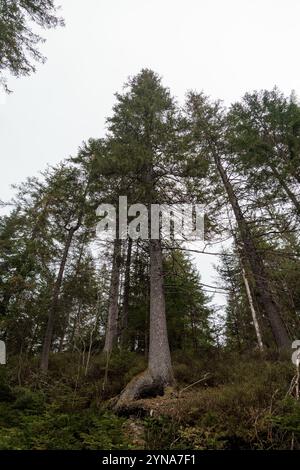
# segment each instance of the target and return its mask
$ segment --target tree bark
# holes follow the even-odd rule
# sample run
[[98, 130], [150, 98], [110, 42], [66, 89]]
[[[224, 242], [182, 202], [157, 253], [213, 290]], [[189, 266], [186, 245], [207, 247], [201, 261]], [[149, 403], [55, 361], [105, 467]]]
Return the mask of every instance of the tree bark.
[[167, 386], [171, 386], [175, 383], [172, 366], [167, 331], [167, 327], [165, 309], [165, 300], [163, 282], [162, 248], [160, 240], [150, 240], [150, 327], [149, 344], [148, 367], [145, 371], [133, 378], [122, 392], [115, 406], [117, 410], [125, 408], [133, 400], [140, 398], [152, 396], [163, 395], [164, 391]]
[[165, 308], [165, 302], [163, 274], [162, 251], [160, 240], [150, 240], [150, 325], [149, 348], [148, 368], [153, 378], [160, 381], [163, 386], [170, 385], [174, 382], [168, 338]]
[[50, 306], [46, 331], [44, 339], [42, 352], [40, 366], [41, 370], [46, 373], [48, 369], [49, 357], [51, 347], [53, 332], [55, 318], [58, 305], [60, 289], [62, 284], [63, 276], [67, 259], [73, 236], [77, 228], [73, 226], [68, 232], [68, 233], [61, 261], [57, 278], [55, 282], [52, 298], [51, 306]]
[[255, 330], [256, 335], [258, 344], [260, 351], [263, 351], [264, 349], [260, 327], [258, 321], [257, 316], [252, 297], [252, 295], [247, 277], [246, 272], [243, 266], [241, 266], [242, 274], [243, 279], [249, 304], [250, 310], [252, 315], [253, 323]]
[[[168, 338], [165, 305], [162, 249], [160, 239], [149, 239], [150, 264], [150, 294], [149, 343], [148, 366], [145, 371], [132, 379], [121, 394], [115, 407], [118, 409], [126, 408], [128, 402], [142, 397], [163, 395], [164, 391], [167, 386], [172, 386], [175, 382], [173, 373]], [[145, 163], [144, 175], [145, 192], [148, 204], [148, 219], [149, 235], [151, 232], [151, 205], [155, 196], [155, 182], [152, 163]]]
[[234, 213], [238, 227], [244, 254], [251, 269], [255, 285], [255, 291], [258, 304], [268, 317], [273, 335], [278, 348], [283, 349], [290, 347], [290, 339], [280, 315], [279, 309], [273, 297], [270, 285], [262, 259], [255, 246], [250, 230], [242, 212], [234, 190], [218, 155], [214, 152], [214, 158], [216, 166], [221, 178]]
[[132, 244], [132, 240], [129, 236], [127, 243], [127, 253], [125, 269], [124, 291], [123, 298], [122, 316], [121, 321], [121, 337], [120, 341], [122, 349], [125, 345], [126, 347], [127, 339], [128, 317], [129, 309], [129, 305], [130, 283], [130, 272], [131, 264]]
[[118, 303], [119, 292], [120, 274], [121, 252], [121, 239], [116, 238], [114, 242], [113, 260], [110, 289], [109, 300], [108, 318], [107, 323], [105, 339], [105, 343], [104, 347], [103, 352], [110, 355], [116, 342], [118, 335], [118, 316], [119, 312]]
[[[69, 324], [70, 318], [70, 312], [69, 312], [63, 322], [62, 328], [62, 332], [59, 345], [58, 351], [60, 352], [63, 350], [65, 337], [66, 337], [67, 329]], [[80, 248], [79, 255], [76, 265], [75, 274], [74, 272], [74, 276], [76, 279], [78, 275], [80, 270], [81, 265], [81, 261], [83, 256], [84, 249], [87, 236], [87, 233], [85, 233], [82, 243]], [[74, 327], [72, 331], [71, 337], [70, 344], [72, 344], [75, 332], [76, 318], [74, 322]]]

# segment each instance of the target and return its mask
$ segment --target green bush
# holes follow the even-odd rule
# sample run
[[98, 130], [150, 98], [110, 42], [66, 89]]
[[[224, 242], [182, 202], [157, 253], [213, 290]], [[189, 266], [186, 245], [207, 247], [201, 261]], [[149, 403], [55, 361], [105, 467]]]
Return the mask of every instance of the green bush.
[[36, 413], [40, 413], [44, 410], [45, 406], [45, 395], [40, 391], [35, 392], [23, 387], [15, 387], [14, 391], [16, 399], [13, 405], [13, 408], [24, 411]]
[[91, 425], [88, 432], [84, 432], [80, 433], [80, 437], [82, 440], [83, 449], [94, 450], [99, 450], [106, 449], [110, 450], [119, 449], [128, 449], [130, 445], [126, 439], [122, 427], [125, 420], [111, 413], [105, 413], [100, 416], [93, 416], [91, 420]]
[[14, 397], [10, 386], [8, 382], [6, 371], [2, 369], [0, 369], [0, 402], [8, 402], [13, 401]]
[[12, 450], [10, 449], [23, 450], [29, 449], [38, 450], [58, 450], [62, 449], [69, 450], [96, 449], [96, 450], [125, 449], [130, 447], [130, 443], [123, 430], [124, 419], [117, 416], [111, 413], [96, 413], [91, 410], [87, 410], [80, 413], [62, 413], [53, 405], [48, 405], [43, 413], [39, 414], [25, 414], [24, 410], [14, 407], [5, 411], [3, 420], [3, 414], [0, 423], [5, 420], [5, 427], [0, 426], [0, 450]]

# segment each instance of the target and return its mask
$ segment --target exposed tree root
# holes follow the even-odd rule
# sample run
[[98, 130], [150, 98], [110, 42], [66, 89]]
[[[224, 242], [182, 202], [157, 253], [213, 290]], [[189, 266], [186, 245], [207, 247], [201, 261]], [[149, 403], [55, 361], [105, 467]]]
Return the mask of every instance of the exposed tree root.
[[159, 395], [162, 396], [166, 387], [173, 384], [171, 380], [167, 380], [160, 377], [154, 377], [151, 373], [149, 369], [146, 370], [132, 379], [121, 393], [117, 401], [114, 405], [114, 409], [117, 411], [125, 410], [129, 407], [131, 407], [133, 401], [145, 398], [155, 397]]

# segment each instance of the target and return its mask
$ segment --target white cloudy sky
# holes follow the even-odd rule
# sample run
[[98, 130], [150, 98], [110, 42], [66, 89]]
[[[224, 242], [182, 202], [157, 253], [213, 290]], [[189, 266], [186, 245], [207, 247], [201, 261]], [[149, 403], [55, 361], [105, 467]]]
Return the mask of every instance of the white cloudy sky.
[[[143, 67], [152, 68], [163, 76], [164, 84], [168, 86], [179, 101], [183, 100], [187, 89], [203, 90], [212, 97], [221, 98], [228, 104], [242, 96], [246, 91], [277, 86], [287, 93], [292, 90], [299, 91], [300, 0], [84, 0], [58, 0], [62, 7], [61, 13], [66, 21], [66, 28], [44, 32], [47, 42], [41, 49], [48, 58], [47, 63], [39, 66], [35, 75], [17, 80], [11, 79], [8, 84], [15, 92], [6, 98], [0, 97], [0, 152], [1, 158], [0, 199], [5, 200], [12, 196], [10, 185], [35, 174], [49, 163], [53, 164], [74, 153], [83, 140], [103, 135], [105, 119], [111, 112], [115, 91], [120, 91], [128, 76], [135, 74]], [[213, 271], [206, 255], [197, 260], [204, 282], [213, 282]]]

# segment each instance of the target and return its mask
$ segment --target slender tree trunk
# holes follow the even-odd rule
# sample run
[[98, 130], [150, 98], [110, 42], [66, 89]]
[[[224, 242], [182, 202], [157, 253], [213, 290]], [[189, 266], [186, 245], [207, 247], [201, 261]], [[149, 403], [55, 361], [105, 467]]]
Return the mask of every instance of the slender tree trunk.
[[73, 236], [75, 232], [76, 228], [71, 228], [68, 233], [61, 261], [57, 278], [54, 287], [53, 293], [52, 300], [49, 312], [48, 319], [41, 357], [40, 368], [43, 372], [47, 372], [48, 368], [49, 356], [51, 347], [53, 332], [54, 324], [56, 313], [58, 307], [59, 295], [62, 283], [63, 277], [64, 272], [67, 259]]
[[[75, 233], [81, 226], [84, 213], [84, 204], [83, 202], [78, 214], [77, 224], [68, 229], [68, 233], [58, 274], [54, 287], [51, 306], [50, 307], [48, 319], [44, 341], [42, 351], [40, 366], [41, 370], [46, 373], [48, 369], [49, 357], [53, 335], [54, 323], [59, 301], [59, 295], [63, 279], [64, 272], [69, 252], [73, 237]], [[88, 191], [89, 183], [89, 179], [88, 181], [83, 194], [84, 202]]]
[[78, 331], [80, 323], [81, 311], [82, 306], [82, 302], [80, 299], [73, 325], [72, 330], [70, 341], [70, 346], [72, 349], [73, 352], [75, 349], [76, 338]]
[[[243, 350], [242, 349], [242, 345], [240, 335], [239, 327], [238, 322], [237, 312], [237, 307], [238, 306], [234, 305], [233, 315], [234, 315], [233, 321], [234, 325], [234, 328], [237, 339], [238, 347], [239, 351]], [[235, 294], [233, 293], [232, 294], [235, 298]]]
[[263, 351], [264, 349], [260, 327], [258, 321], [257, 316], [252, 297], [252, 295], [247, 277], [246, 272], [243, 266], [241, 266], [242, 274], [243, 279], [249, 304], [252, 316], [254, 326], [258, 344], [260, 351]]
[[239, 254], [239, 262], [241, 270], [243, 280], [245, 287], [247, 297], [252, 317], [254, 327], [257, 339], [258, 346], [261, 352], [264, 350], [261, 331], [260, 328], [257, 315], [254, 304], [253, 297], [248, 279], [246, 268], [244, 266], [242, 254], [242, 250], [238, 242], [238, 240], [232, 228], [231, 231], [234, 238], [236, 247]]
[[130, 281], [131, 256], [132, 252], [132, 240], [129, 236], [127, 243], [127, 253], [125, 269], [124, 291], [123, 296], [122, 318], [121, 319], [121, 338], [120, 340], [122, 349], [126, 345], [127, 341], [128, 318], [129, 308]]
[[283, 322], [280, 316], [279, 308], [274, 300], [265, 268], [262, 259], [255, 246], [250, 230], [241, 210], [239, 203], [227, 174], [222, 164], [219, 156], [215, 152], [214, 157], [215, 163], [222, 180], [236, 219], [242, 244], [244, 254], [251, 269], [255, 285], [255, 291], [257, 299], [257, 303], [266, 314], [269, 320], [273, 335], [278, 348], [284, 349], [290, 347], [290, 340]]
[[[191, 324], [192, 340], [193, 348], [195, 353], [197, 353], [199, 351], [199, 347], [197, 338], [196, 319], [195, 311], [193, 308], [193, 311], [191, 313]], [[180, 337], [179, 349], [182, 349], [182, 343], [181, 339]]]
[[[67, 333], [67, 329], [69, 325], [70, 319], [70, 312], [69, 312], [63, 322], [62, 328], [62, 332], [59, 345], [58, 351], [60, 352], [63, 350], [64, 342]], [[76, 265], [75, 274], [74, 272], [74, 276], [76, 279], [79, 273], [85, 245], [87, 236], [87, 231], [84, 235], [82, 243], [80, 248], [79, 255]], [[76, 319], [74, 322], [74, 327], [71, 335], [71, 339], [69, 342], [71, 345], [73, 340], [75, 331], [74, 330], [76, 322]]]
[[291, 190], [284, 179], [273, 165], [269, 165], [273, 174], [276, 178], [281, 186], [284, 190], [294, 206], [298, 215], [300, 216], [300, 203], [295, 195]]
[[230, 271], [228, 263], [225, 257], [224, 261], [226, 269], [230, 284], [230, 292], [232, 296], [234, 302], [233, 309], [232, 314], [233, 312], [233, 317], [234, 331], [237, 338], [238, 346], [238, 348], [241, 352], [242, 348], [241, 336], [243, 336], [242, 332], [240, 331], [243, 326], [243, 322], [241, 322], [238, 314], [237, 313], [238, 305], [238, 301], [236, 293], [236, 285], [230, 274]]
[[120, 274], [121, 252], [121, 243], [120, 239], [116, 238], [114, 242], [113, 259], [109, 299], [109, 305], [108, 316], [105, 339], [105, 343], [103, 351], [105, 353], [108, 355], [111, 353], [114, 346], [117, 340], [118, 334], [118, 317], [119, 311], [118, 304], [119, 290]]

